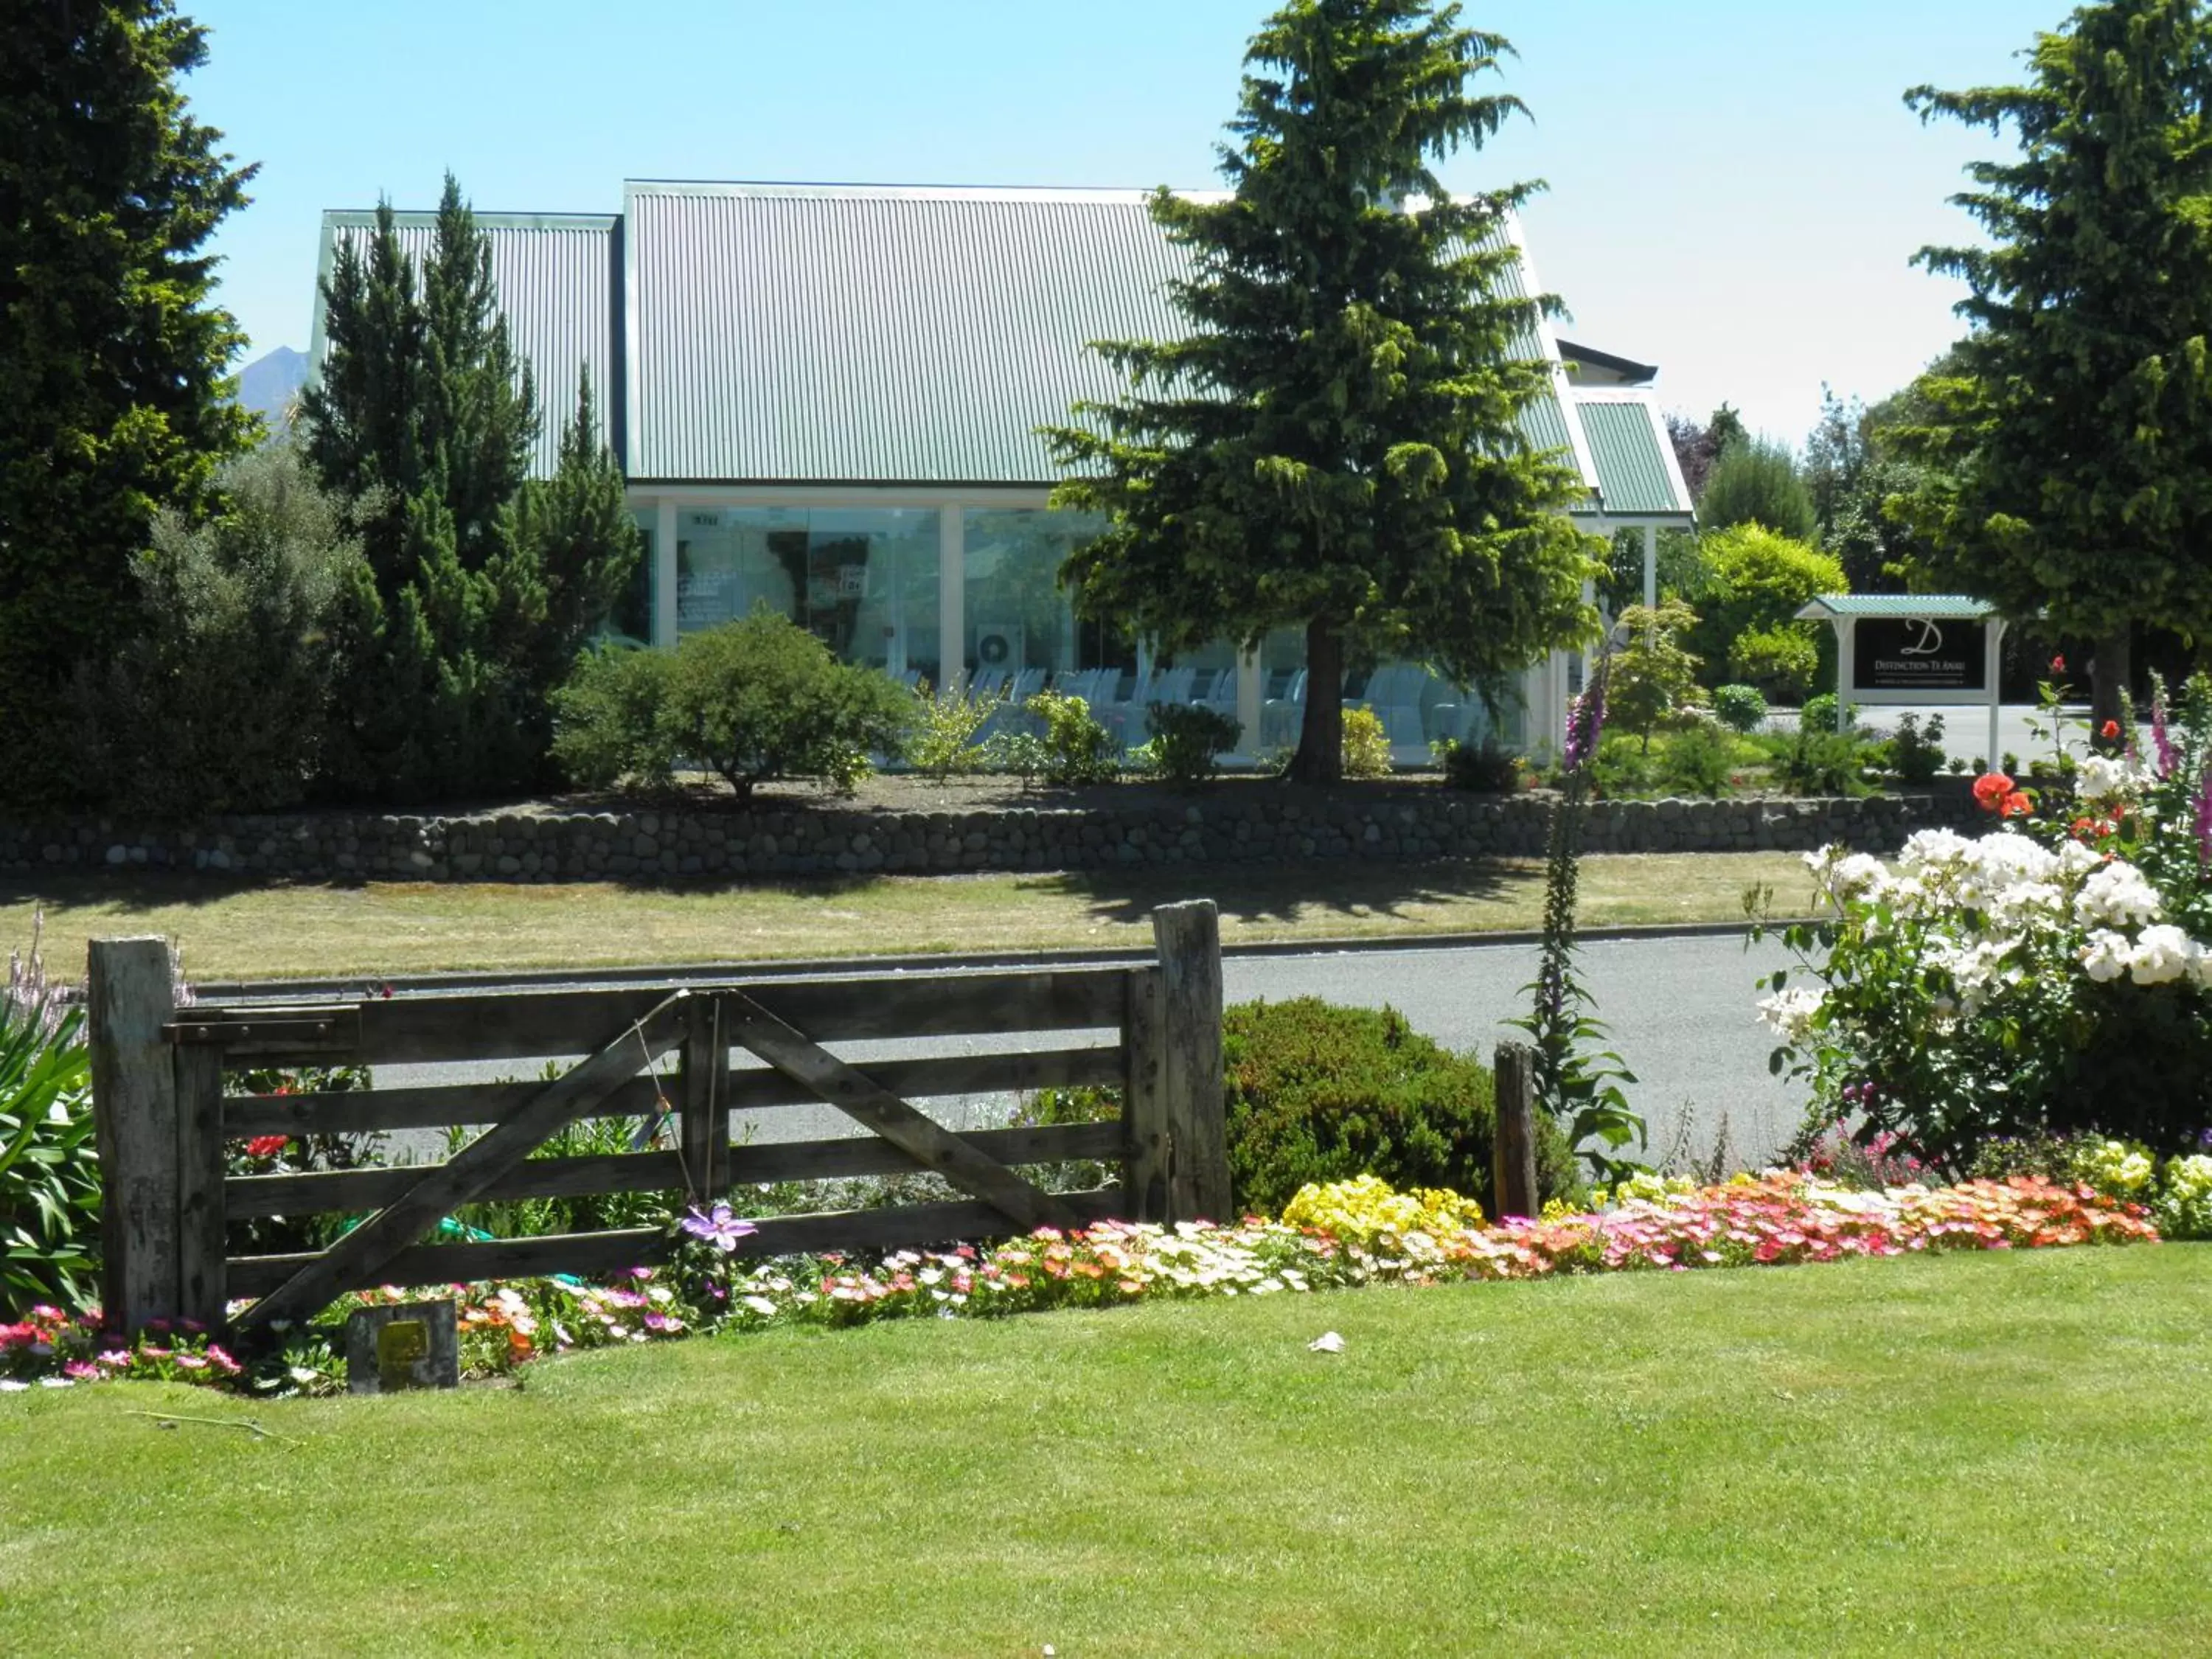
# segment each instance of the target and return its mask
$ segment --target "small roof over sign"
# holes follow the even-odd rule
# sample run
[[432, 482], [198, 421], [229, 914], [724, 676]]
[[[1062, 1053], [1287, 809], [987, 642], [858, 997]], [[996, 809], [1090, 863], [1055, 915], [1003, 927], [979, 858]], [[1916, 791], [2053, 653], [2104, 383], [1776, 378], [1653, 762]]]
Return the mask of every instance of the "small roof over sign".
[[1795, 614], [1799, 620], [1831, 621], [1860, 617], [1889, 617], [1981, 620], [1995, 616], [1996, 608], [1988, 602], [1961, 595], [1845, 595], [1819, 596]]

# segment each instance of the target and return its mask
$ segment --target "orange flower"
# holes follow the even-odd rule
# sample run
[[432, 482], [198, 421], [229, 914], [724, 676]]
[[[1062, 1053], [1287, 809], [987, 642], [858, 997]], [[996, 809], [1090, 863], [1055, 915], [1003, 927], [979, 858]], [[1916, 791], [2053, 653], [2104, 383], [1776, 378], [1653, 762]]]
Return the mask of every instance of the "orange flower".
[[2117, 740], [2121, 733], [2118, 723], [2116, 720], [2108, 719], [2103, 725], [2100, 730], [2100, 738], [2107, 741]]
[[1997, 811], [2008, 796], [2017, 792], [2014, 781], [2002, 772], [1992, 771], [1978, 778], [1972, 789], [1978, 805], [1986, 811]]
[[2032, 801], [2024, 792], [2014, 790], [2005, 796], [2000, 805], [2001, 816], [2007, 818], [2027, 816], [2032, 811]]

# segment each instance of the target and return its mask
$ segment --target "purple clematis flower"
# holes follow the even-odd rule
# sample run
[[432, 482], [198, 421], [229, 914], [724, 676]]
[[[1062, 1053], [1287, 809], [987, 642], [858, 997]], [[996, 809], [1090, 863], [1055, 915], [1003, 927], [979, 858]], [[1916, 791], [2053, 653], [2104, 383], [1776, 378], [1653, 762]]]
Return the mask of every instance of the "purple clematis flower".
[[680, 1224], [684, 1231], [694, 1237], [714, 1244], [726, 1253], [733, 1252], [738, 1242], [758, 1231], [751, 1222], [735, 1217], [727, 1204], [717, 1203], [706, 1213], [694, 1206]]

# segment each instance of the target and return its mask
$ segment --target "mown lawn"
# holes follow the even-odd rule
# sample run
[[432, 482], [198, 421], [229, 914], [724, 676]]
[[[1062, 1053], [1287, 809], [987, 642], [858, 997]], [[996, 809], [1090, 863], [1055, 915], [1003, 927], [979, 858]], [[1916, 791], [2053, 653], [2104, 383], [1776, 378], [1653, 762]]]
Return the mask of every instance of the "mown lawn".
[[[541, 1364], [520, 1390], [250, 1406], [198, 1391], [120, 1386], [0, 1397], [0, 1651], [1015, 1655], [1619, 1653], [2193, 1653], [2212, 1640], [2212, 1249], [2171, 1246], [1345, 1295], [700, 1341]], [[191, 1423], [167, 1431], [130, 1412], [163, 1407], [195, 1415], [258, 1415], [284, 1443]], [[1328, 1328], [1346, 1339], [1336, 1358], [1305, 1346]]]
[[[1151, 947], [1150, 913], [1158, 904], [1200, 896], [1219, 902], [1226, 943], [1517, 930], [1540, 925], [1543, 873], [1540, 863], [1503, 860], [1420, 866], [1208, 866], [1188, 871], [862, 879], [761, 885], [503, 884], [246, 885], [176, 876], [14, 878], [0, 880], [0, 950], [28, 940], [33, 910], [44, 908], [48, 962], [69, 977], [81, 974], [86, 939], [155, 932], [180, 942], [189, 976], [222, 979], [536, 969], [927, 952]], [[1739, 920], [1747, 887], [1771, 883], [1780, 914], [1803, 910], [1813, 893], [1802, 860], [1790, 854], [1591, 856], [1581, 866], [1581, 916], [1583, 927]]]

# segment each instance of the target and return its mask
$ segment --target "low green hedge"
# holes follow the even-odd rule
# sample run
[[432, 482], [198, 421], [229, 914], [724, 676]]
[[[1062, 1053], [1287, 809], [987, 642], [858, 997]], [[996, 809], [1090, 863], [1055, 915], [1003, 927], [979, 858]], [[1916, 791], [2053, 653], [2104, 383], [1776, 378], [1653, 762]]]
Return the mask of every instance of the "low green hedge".
[[[1454, 1053], [1414, 1030], [1397, 1011], [1346, 1007], [1309, 998], [1239, 1005], [1226, 1011], [1224, 1036], [1228, 1147], [1234, 1199], [1243, 1212], [1273, 1215], [1306, 1183], [1334, 1182], [1372, 1173], [1398, 1188], [1447, 1188], [1491, 1205], [1495, 1113], [1492, 1072], [1474, 1059]], [[1537, 1125], [1538, 1184], [1542, 1198], [1581, 1199], [1583, 1190], [1572, 1151], [1558, 1126], [1540, 1114]]]

